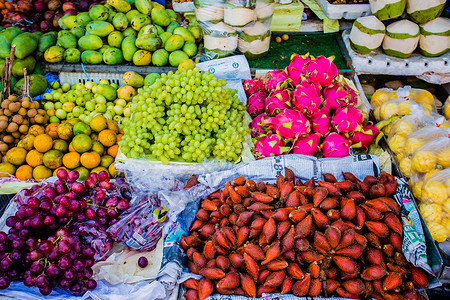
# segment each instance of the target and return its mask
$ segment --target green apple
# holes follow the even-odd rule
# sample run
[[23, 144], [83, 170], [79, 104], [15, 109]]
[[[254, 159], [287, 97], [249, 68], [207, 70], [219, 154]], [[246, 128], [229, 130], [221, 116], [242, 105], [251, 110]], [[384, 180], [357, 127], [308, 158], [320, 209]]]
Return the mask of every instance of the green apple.
[[55, 113], [56, 117], [58, 117], [60, 119], [65, 119], [67, 116], [67, 112], [62, 109], [57, 109], [56, 114]]
[[82, 114], [78, 116], [79, 119], [84, 122], [85, 120], [86, 115]]
[[122, 107], [125, 107], [127, 103], [127, 101], [123, 99], [118, 99], [116, 104]]
[[116, 115], [113, 117], [113, 121], [114, 120], [118, 122], [119, 122], [124, 118], [120, 115]]
[[62, 95], [62, 93], [57, 92], [55, 93], [54, 93], [53, 97], [55, 100], [59, 100]]
[[106, 112], [106, 105], [102, 103], [97, 103], [95, 106], [95, 111], [102, 113]]
[[131, 115], [131, 110], [129, 106], [126, 106], [123, 111], [124, 116], [126, 117], [130, 117]]
[[118, 84], [116, 83], [111, 83], [110, 85], [116, 89], [117, 91], [118, 87]]
[[69, 91], [68, 96], [68, 100], [73, 103], [75, 102], [78, 97], [75, 93], [70, 93]]
[[113, 119], [113, 115], [109, 114], [111, 113], [106, 112], [105, 114], [104, 112], [104, 117], [108, 120], [112, 120]]
[[63, 104], [62, 109], [67, 112], [71, 112], [75, 106], [76, 105], [72, 102], [67, 102]]
[[56, 102], [55, 105], [55, 109], [57, 110], [62, 108], [62, 103], [60, 102]]
[[90, 90], [94, 87], [94, 83], [91, 81], [86, 81], [85, 84], [84, 84], [87, 89]]
[[103, 95], [99, 95], [99, 94], [95, 96], [94, 99], [97, 102], [95, 103], [99, 103], [106, 104], [107, 100], [106, 99]]
[[85, 88], [85, 85], [82, 83], [76, 83], [75, 86], [76, 91], [77, 90], [81, 90]]
[[68, 113], [66, 118], [69, 119], [71, 119], [75, 118], [74, 114], [71, 112], [69, 113]]
[[53, 103], [49, 101], [44, 104], [44, 109], [47, 111], [51, 109], [54, 109], [54, 103]]
[[69, 83], [65, 83], [62, 85], [62, 89], [64, 92], [68, 92], [71, 88], [70, 84]]
[[83, 89], [82, 91], [81, 89], [81, 94], [84, 95], [92, 93], [91, 92], [91, 91], [87, 89]]
[[113, 109], [115, 105], [113, 104], [110, 103], [112, 102], [108, 102], [107, 105], [107, 110], [112, 110]]
[[79, 106], [84, 106], [86, 103], [86, 99], [83, 97], [78, 97], [76, 100], [76, 104]]
[[86, 102], [85, 107], [88, 111], [94, 111], [95, 107], [95, 105], [96, 105], [94, 101], [90, 100]]
[[57, 89], [60, 88], [60, 83], [58, 81], [54, 81], [50, 83], [50, 87], [53, 89]]
[[80, 106], [75, 106], [72, 111], [72, 113], [73, 113], [75, 117], [79, 117], [84, 112], [84, 108]]
[[51, 116], [49, 119], [49, 122], [52, 123], [60, 123], [60, 119], [59, 118], [55, 116]]
[[94, 118], [91, 116], [87, 116], [84, 118], [84, 122], [86, 123], [90, 123], [90, 121]]
[[119, 105], [115, 105], [117, 106], [114, 106], [114, 110], [115, 114], [120, 115], [122, 115], [123, 111], [123, 107]]
[[109, 85], [109, 81], [105, 79], [101, 79], [99, 82], [99, 84], [104, 84]]
[[53, 97], [51, 93], [46, 93], [43, 95], [43, 99], [46, 100], [53, 100]]
[[59, 99], [59, 102], [63, 103], [63, 104], [69, 101], [69, 95], [67, 94], [62, 94]]

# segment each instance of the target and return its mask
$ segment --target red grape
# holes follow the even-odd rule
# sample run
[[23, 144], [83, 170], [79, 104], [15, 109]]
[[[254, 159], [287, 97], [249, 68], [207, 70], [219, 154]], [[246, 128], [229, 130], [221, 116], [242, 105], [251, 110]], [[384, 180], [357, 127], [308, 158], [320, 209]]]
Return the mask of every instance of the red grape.
[[70, 282], [63, 278], [63, 279], [60, 280], [58, 284], [61, 289], [68, 289], [70, 286]]
[[47, 200], [45, 200], [41, 202], [39, 206], [39, 209], [44, 212], [50, 211], [50, 209], [51, 209], [53, 205], [51, 201]]
[[90, 189], [94, 188], [96, 184], [96, 180], [92, 179], [94, 178], [88, 177], [84, 182], [85, 186]]
[[97, 282], [95, 280], [91, 279], [87, 279], [85, 283], [86, 288], [89, 290], [94, 290], [97, 286]]
[[55, 264], [49, 264], [51, 265], [47, 266], [46, 271], [47, 275], [52, 278], [57, 278], [59, 277], [61, 273], [61, 269]]
[[69, 209], [74, 212], [75, 212], [79, 211], [81, 207], [79, 202], [76, 200], [71, 200], [69, 204]]
[[148, 263], [148, 259], [146, 257], [142, 256], [140, 257], [139, 257], [138, 261], [138, 265], [140, 268], [144, 268], [147, 267]]
[[10, 257], [7, 257], [3, 258], [0, 262], [0, 269], [3, 270], [7, 270], [11, 268], [13, 264], [13, 263]]
[[68, 174], [67, 170], [63, 169], [59, 169], [56, 174], [59, 179], [62, 180], [66, 180], [68, 178]]
[[40, 293], [45, 296], [51, 294], [52, 290], [51, 286], [45, 286], [41, 288], [39, 288]]
[[30, 197], [29, 199], [28, 197], [27, 203], [28, 207], [30, 207], [36, 210], [38, 209], [40, 201], [35, 197]]
[[16, 218], [13, 216], [11, 216], [6, 219], [6, 224], [8, 227], [12, 227], [14, 226], [16, 222]]
[[71, 250], [71, 246], [69, 242], [65, 240], [62, 240], [58, 242], [58, 251], [62, 254], [66, 254], [70, 252]]
[[88, 178], [89, 178], [93, 179], [96, 184], [98, 181], [98, 174], [94, 172], [90, 174]]
[[31, 273], [31, 274], [36, 275], [41, 274], [43, 272], [44, 268], [44, 263], [41, 261], [36, 261], [32, 263], [29, 269]]
[[14, 239], [11, 244], [13, 248], [17, 250], [18, 249], [20, 249], [24, 247], [25, 245], [25, 243], [23, 239], [19, 238], [15, 239]]
[[42, 241], [39, 247], [39, 251], [43, 253], [45, 255], [49, 254], [54, 248], [54, 244], [51, 242], [47, 240], [43, 240], [45, 241]]
[[117, 205], [117, 208], [121, 210], [125, 210], [129, 208], [129, 204], [128, 200], [124, 199], [123, 199], [119, 201]]
[[73, 191], [78, 194], [83, 194], [86, 190], [86, 189], [83, 183], [79, 182], [74, 182], [71, 187], [72, 191]]
[[74, 171], [70, 171], [68, 174], [68, 177], [67, 177], [69, 181], [73, 182], [77, 180], [79, 178], [79, 174], [78, 172], [73, 170]]
[[50, 286], [49, 285], [49, 283], [48, 276], [44, 274], [41, 274], [36, 277], [35, 284], [38, 288], [42, 288]]
[[101, 190], [97, 190], [94, 194], [94, 200], [98, 203], [103, 203], [101, 202], [105, 199], [106, 195], [105, 191], [100, 189]]
[[91, 220], [94, 220], [96, 215], [96, 212], [91, 208], [87, 208], [85, 211], [86, 217]]
[[103, 188], [101, 189], [109, 190], [111, 187], [111, 183], [107, 181], [102, 181], [99, 183], [99, 187]]
[[118, 203], [118, 201], [116, 197], [110, 197], [106, 202], [105, 206], [110, 207], [115, 207]]
[[9, 287], [10, 283], [10, 279], [6, 276], [2, 276], [1, 278], [0, 276], [0, 289], [5, 289]]
[[109, 180], [109, 176], [107, 172], [103, 171], [102, 171], [98, 173], [98, 180], [100, 181], [104, 181]]
[[63, 269], [61, 270], [66, 270], [70, 268], [72, 266], [72, 262], [66, 254], [59, 259], [58, 264], [59, 268]]
[[65, 217], [67, 213], [68, 212], [66, 208], [62, 206], [59, 206], [56, 210], [55, 214], [56, 214], [57, 217]]
[[52, 199], [56, 197], [57, 195], [57, 193], [55, 189], [51, 187], [47, 187], [44, 192], [45, 196], [49, 199]]
[[65, 279], [69, 281], [70, 282], [74, 281], [76, 279], [77, 273], [73, 270], [75, 269], [69, 268], [71, 269], [66, 270], [63, 275]]
[[39, 251], [35, 250], [34, 250], [30, 252], [30, 256], [31, 260], [36, 261], [40, 259], [43, 255]]
[[47, 215], [44, 219], [44, 223], [47, 227], [48, 226], [54, 223], [55, 221], [55, 217], [52, 215]]
[[87, 246], [83, 249], [82, 254], [83, 256], [87, 258], [93, 258], [95, 256], [95, 252], [94, 248], [90, 246]]

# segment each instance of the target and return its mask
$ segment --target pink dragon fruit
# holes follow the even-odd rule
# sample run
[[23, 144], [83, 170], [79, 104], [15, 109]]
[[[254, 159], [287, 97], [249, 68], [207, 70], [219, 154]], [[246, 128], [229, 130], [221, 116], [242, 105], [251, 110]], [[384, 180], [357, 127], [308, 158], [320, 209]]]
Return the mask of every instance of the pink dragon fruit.
[[256, 93], [257, 92], [264, 91], [264, 83], [261, 79], [255, 78], [249, 80], [245, 80], [243, 84], [244, 90], [247, 96], [248, 97]]
[[276, 134], [269, 132], [266, 136], [261, 136], [255, 144], [254, 150], [257, 158], [259, 158], [272, 156], [276, 156], [288, 153], [290, 147], [285, 147], [285, 141], [282, 140], [282, 137]]
[[268, 116], [264, 113], [254, 118], [252, 122], [251, 122], [249, 126], [251, 130], [251, 136], [254, 138], [261, 134], [262, 134], [265, 132], [263, 127], [260, 124], [263, 119], [264, 118]]
[[323, 100], [321, 96], [320, 89], [314, 83], [310, 83], [306, 80], [302, 80], [300, 84], [296, 86], [295, 90], [292, 93], [292, 104], [294, 108], [301, 111], [307, 115], [310, 116], [318, 110]]
[[347, 84], [343, 84], [336, 81], [332, 86], [326, 87], [323, 91], [324, 101], [324, 105], [328, 107], [328, 108], [332, 110], [336, 110], [340, 107], [343, 107], [349, 104], [357, 103], [357, 96], [354, 90], [350, 88]]
[[264, 92], [260, 91], [251, 95], [248, 99], [247, 110], [249, 114], [253, 117], [255, 117], [260, 114], [264, 112], [265, 104], [265, 99], [267, 98], [267, 94]]
[[338, 133], [346, 134], [354, 131], [358, 131], [361, 129], [361, 125], [363, 121], [363, 116], [361, 112], [352, 105], [347, 105], [349, 106], [338, 108], [335, 113], [331, 121], [333, 126]]
[[286, 67], [286, 71], [292, 81], [292, 85], [297, 85], [301, 82], [301, 78], [304, 74], [303, 70], [306, 64], [310, 63], [309, 53], [308, 53], [304, 55], [293, 54], [290, 59], [292, 59], [291, 60], [290, 64]]
[[264, 78], [265, 88], [269, 91], [274, 90], [280, 86], [282, 84], [288, 80], [288, 77], [286, 73], [282, 70], [275, 70], [268, 72]]
[[277, 89], [269, 96], [271, 97], [266, 98], [265, 105], [265, 112], [270, 116], [272, 116], [279, 113], [281, 110], [289, 108], [288, 102], [289, 104], [290, 100], [290, 93], [288, 90], [282, 89]]
[[322, 148], [323, 156], [326, 157], [344, 157], [349, 155], [350, 145], [349, 141], [343, 136], [337, 133], [333, 132], [326, 137], [322, 144]]
[[268, 128], [276, 131], [276, 133], [287, 139], [292, 138], [299, 137], [310, 132], [310, 122], [301, 112], [290, 109], [285, 109], [275, 116], [264, 120], [262, 123], [263, 125], [268, 126]]
[[295, 142], [293, 146], [293, 153], [296, 154], [300, 154], [312, 156], [318, 152], [319, 150], [320, 135], [315, 133], [311, 133], [311, 134], [298, 138]]
[[334, 60], [334, 56], [327, 58], [323, 56], [320, 56], [315, 59], [313, 59], [305, 66], [304, 71], [309, 80], [313, 83], [322, 87], [326, 87], [331, 85], [338, 74], [338, 70], [336, 66], [332, 61]]
[[379, 128], [375, 125], [370, 123], [368, 124], [363, 124], [361, 130], [357, 132], [353, 132], [351, 135], [350, 139], [353, 148], [358, 148], [367, 149], [380, 132]]
[[330, 110], [325, 106], [319, 110], [311, 116], [310, 120], [313, 132], [317, 133], [321, 136], [325, 136], [329, 134], [331, 130], [330, 115]]

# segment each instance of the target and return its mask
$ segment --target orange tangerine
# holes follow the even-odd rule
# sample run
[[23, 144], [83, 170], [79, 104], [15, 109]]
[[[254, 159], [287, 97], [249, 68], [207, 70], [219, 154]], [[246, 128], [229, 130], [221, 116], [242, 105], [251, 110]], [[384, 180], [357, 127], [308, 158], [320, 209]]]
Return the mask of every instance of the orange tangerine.
[[33, 144], [35, 149], [42, 153], [44, 153], [48, 151], [52, 148], [53, 144], [53, 139], [47, 134], [38, 134], [34, 140]]
[[63, 165], [69, 169], [74, 169], [80, 166], [80, 154], [76, 152], [70, 152], [66, 154], [65, 154], [63, 158]]
[[46, 128], [45, 133], [52, 137], [54, 139], [59, 139], [57, 129], [59, 125], [59, 123], [50, 123]]
[[39, 165], [43, 164], [43, 156], [44, 154], [37, 151], [38, 150], [32, 149], [34, 150], [29, 151], [26, 157], [26, 163], [32, 167], [36, 167]]
[[20, 180], [25, 181], [33, 178], [33, 173], [32, 175], [33, 169], [31, 166], [27, 165], [21, 165], [16, 171], [16, 177]]
[[88, 151], [90, 152], [86, 152], [81, 155], [80, 160], [81, 164], [88, 169], [92, 169], [96, 167], [100, 164], [101, 160], [101, 159], [100, 155], [97, 152], [93, 151]]
[[100, 132], [98, 136], [99, 141], [105, 146], [108, 147], [113, 146], [117, 141], [117, 137], [116, 133], [112, 130], [109, 129], [105, 129]]
[[116, 143], [116, 145], [114, 145], [108, 148], [107, 153], [109, 155], [115, 158], [116, 157], [118, 152], [119, 147]]
[[43, 127], [40, 125], [34, 124], [36, 125], [32, 125], [29, 129], [28, 133], [31, 134], [35, 135], [35, 136], [45, 133], [44, 127]]
[[52, 171], [48, 168], [43, 165], [40, 165], [34, 168], [32, 173], [35, 180], [40, 180], [51, 177], [52, 175]]

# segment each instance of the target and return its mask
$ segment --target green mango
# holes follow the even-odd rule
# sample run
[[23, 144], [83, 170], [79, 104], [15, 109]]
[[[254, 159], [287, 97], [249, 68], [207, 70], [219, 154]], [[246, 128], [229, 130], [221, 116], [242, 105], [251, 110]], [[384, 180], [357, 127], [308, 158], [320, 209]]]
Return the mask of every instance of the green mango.
[[135, 0], [135, 6], [137, 10], [141, 13], [146, 15], [150, 15], [151, 11], [153, 7], [152, 2], [149, 0]]
[[[123, 63], [123, 55], [121, 49], [120, 49], [112, 47], [108, 49], [103, 53], [103, 62], [108, 65], [118, 65]], [[112, 99], [115, 100], [115, 99], [116, 98]]]
[[100, 53], [96, 51], [92, 50], [86, 50], [88, 51], [84, 51], [81, 55], [82, 62], [86, 64], [101, 64], [103, 61], [103, 55]]
[[108, 15], [109, 15], [107, 20], [105, 21], [109, 21], [107, 22], [112, 23], [114, 18], [115, 17], [117, 13], [116, 11], [111, 11], [113, 12], [109, 12]]
[[37, 59], [41, 59], [44, 55], [45, 50], [46, 50], [52, 46], [56, 45], [57, 38], [56, 33], [57, 32], [52, 31], [50, 32], [44, 33], [39, 39], [37, 52], [36, 53], [36, 57]]
[[69, 15], [65, 18], [63, 22], [64, 24], [69, 30], [77, 26], [78, 26], [77, 20], [77, 16]]
[[156, 26], [157, 30], [157, 34], [160, 35], [166, 31], [162, 28], [162, 27], [158, 25], [153, 25]]
[[166, 32], [168, 32], [173, 33], [174, 29], [181, 26], [179, 24], [178, 22], [171, 22], [167, 27]]
[[190, 25], [192, 26], [188, 26], [188, 29], [191, 33], [195, 39], [197, 43], [200, 43], [203, 39], [203, 32], [201, 27], [197, 25]]
[[114, 32], [114, 26], [110, 23], [103, 21], [91, 21], [86, 27], [87, 32], [90, 34], [98, 35], [100, 37], [105, 37], [109, 35], [113, 30]]
[[68, 14], [63, 15], [58, 21], [58, 24], [60, 28], [64, 30], [68, 30], [69, 29], [64, 23], [65, 18], [69, 17], [70, 15]]
[[156, 80], [161, 78], [161, 75], [157, 73], [150, 73], [145, 77], [144, 81], [144, 85], [147, 86], [151, 86]]
[[171, 20], [168, 13], [166, 12], [165, 8], [155, 7], [154, 7], [151, 12], [151, 18], [153, 22], [153, 24], [159, 25], [163, 27], [165, 27], [169, 25], [171, 21]]
[[113, 7], [119, 12], [125, 13], [131, 10], [131, 6], [129, 2], [126, 0], [107, 0], [107, 3]]
[[162, 41], [162, 47], [165, 47], [165, 44], [168, 39], [172, 36], [172, 33], [168, 32], [164, 32], [164, 33], [160, 35], [160, 37]]
[[133, 56], [133, 64], [137, 66], [145, 66], [150, 65], [152, 57], [151, 52], [146, 50], [137, 50]]
[[144, 77], [137, 73], [133, 71], [129, 71], [125, 73], [124, 72], [122, 80], [124, 85], [128, 85], [133, 87], [135, 88], [139, 88], [143, 86], [144, 84]]
[[64, 58], [64, 48], [56, 45], [48, 48], [44, 53], [44, 58], [47, 62], [54, 63], [61, 62]]
[[78, 13], [76, 21], [78, 25], [80, 25], [84, 27], [91, 21], [92, 21], [91, 16], [90, 18], [89, 12], [80, 12], [82, 13]]
[[126, 61], [130, 62], [133, 60], [133, 56], [134, 54], [138, 49], [135, 44], [136, 38], [132, 36], [128, 36], [123, 39], [121, 47], [122, 48], [123, 56]]
[[82, 37], [78, 40], [78, 45], [79, 47], [82, 51], [87, 50], [96, 50], [100, 49], [103, 45], [103, 41], [102, 40], [99, 36], [91, 34], [87, 34]]
[[130, 24], [132, 28], [138, 31], [143, 27], [148, 24], [151, 24], [151, 20], [149, 16], [142, 14], [138, 14], [132, 19]]
[[172, 67], [178, 67], [179, 64], [183, 61], [189, 59], [188, 55], [184, 52], [180, 50], [179, 50], [172, 52], [169, 56], [169, 62]]
[[108, 101], [113, 101], [117, 98], [117, 94], [116, 90], [113, 86], [104, 84], [99, 84], [98, 86], [97, 84], [97, 89], [96, 93], [101, 95], [105, 97]]
[[89, 11], [89, 15], [91, 19], [95, 21], [95, 20], [102, 21], [107, 20], [109, 16], [107, 8], [106, 8], [102, 5], [94, 5]]
[[34, 74], [37, 74], [44, 75], [44, 71], [42, 70], [41, 63], [39, 60], [36, 64], [35, 71], [34, 69]]
[[180, 26], [174, 29], [173, 34], [177, 34], [182, 36], [186, 42], [187, 41], [195, 42], [195, 39], [191, 32], [186, 28]]
[[77, 38], [72, 34], [66, 34], [59, 38], [58, 39], [57, 45], [58, 45], [66, 49], [70, 48], [74, 48], [77, 47]]
[[23, 33], [21, 29], [19, 27], [15, 27], [13, 26], [6, 29], [1, 32], [1, 35], [5, 37], [6, 41], [11, 45], [12, 42], [15, 37]]
[[120, 48], [123, 40], [123, 34], [119, 31], [112, 31], [108, 36], [108, 44], [113, 47], [118, 48]]
[[175, 11], [171, 9], [166, 9], [166, 11], [169, 16], [171, 20], [172, 21], [178, 20], [177, 19], [177, 15]]
[[58, 32], [57, 37], [59, 38], [63, 36], [68, 34], [72, 34], [70, 30], [62, 30]]
[[169, 52], [173, 52], [174, 51], [182, 48], [184, 44], [185, 40], [184, 39], [181, 35], [175, 34], [174, 34], [168, 38], [165, 44], [164, 49]]
[[119, 31], [123, 31], [127, 29], [128, 25], [128, 21], [125, 14], [121, 13], [117, 13], [114, 17], [112, 23], [115, 29]]
[[33, 53], [34, 53], [37, 48], [38, 44], [38, 38], [34, 35], [31, 33], [26, 32], [19, 35], [15, 37], [11, 44], [12, 45], [16, 45], [15, 56], [18, 58], [22, 59], [28, 56]]
[[17, 77], [23, 77], [24, 75], [24, 70], [22, 69], [26, 68], [27, 70], [27, 74], [31, 74], [34, 72], [36, 65], [36, 60], [33, 55], [32, 57], [31, 55], [23, 59], [15, 59], [13, 65], [12, 70], [12, 74]]
[[[30, 81], [30, 92], [31, 96], [37, 96], [43, 94], [47, 88], [48, 84], [47, 80], [43, 75], [39, 74], [33, 74], [29, 77]], [[25, 78], [21, 78], [15, 85], [14, 90], [16, 94], [21, 95], [22, 95], [23, 91], [23, 87], [25, 83]]]
[[85, 33], [84, 29], [78, 26], [76, 27], [75, 27], [71, 29], [71, 33], [78, 39], [85, 35]]
[[157, 9], [166, 8], [164, 6], [157, 2], [153, 1], [152, 2], [153, 8], [159, 8]]
[[156, 37], [157, 35], [157, 27], [156, 29], [155, 25], [149, 24], [147, 25], [146, 25], [140, 29], [137, 37], [139, 38], [140, 37], [145, 34], [151, 35], [152, 37]]
[[160, 48], [162, 41], [160, 37], [152, 37], [151, 35], [145, 34], [140, 37], [137, 38], [135, 43], [137, 48], [149, 51], [154, 51]]
[[130, 11], [126, 13], [126, 18], [127, 16], [128, 23], [131, 23], [132, 19], [137, 15], [141, 13], [138, 10], [134, 9], [130, 10]]
[[106, 50], [112, 47], [108, 45], [103, 45], [99, 50], [98, 48], [98, 52], [99, 52], [103, 55]]
[[192, 57], [196, 55], [198, 50], [196, 43], [190, 41], [186, 41], [182, 49], [189, 57]]
[[10, 53], [11, 49], [10, 43], [7, 42], [5, 37], [1, 35], [0, 36], [0, 58], [5, 58], [10, 57]]
[[79, 63], [81, 58], [81, 53], [79, 49], [75, 48], [69, 48], [65, 50], [64, 54], [64, 58], [66, 63]]
[[166, 66], [169, 60], [169, 53], [164, 49], [159, 49], [155, 51], [152, 56], [152, 64], [156, 66]]
[[32, 33], [38, 40], [43, 34], [43, 32], [37, 31]]

